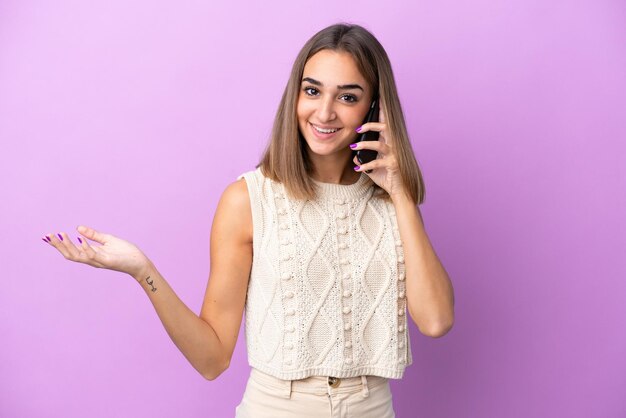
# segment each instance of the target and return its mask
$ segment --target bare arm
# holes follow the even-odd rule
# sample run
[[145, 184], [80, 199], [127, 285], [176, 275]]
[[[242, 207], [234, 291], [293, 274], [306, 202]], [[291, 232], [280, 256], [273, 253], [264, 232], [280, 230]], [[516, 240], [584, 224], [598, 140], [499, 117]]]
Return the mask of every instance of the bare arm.
[[245, 181], [241, 180], [228, 186], [221, 197], [214, 217], [211, 235], [211, 273], [200, 316], [189, 309], [176, 294], [150, 260], [134, 245], [111, 235], [98, 232], [90, 228], [79, 227], [79, 231], [83, 236], [105, 245], [92, 247], [85, 239], [78, 248], [73, 244], [65, 233], [61, 233], [62, 239], [53, 234], [47, 235], [47, 241], [61, 252], [66, 259], [113, 270], [125, 272], [134, 277], [146, 292], [170, 338], [197, 371], [209, 380], [215, 379], [228, 367], [237, 339], [243, 313], [252, 258], [252, 220], [248, 194]]
[[409, 314], [422, 333], [432, 337], [440, 337], [444, 335], [452, 328], [454, 321], [454, 293], [451, 281], [435, 252], [426, 233], [419, 208], [409, 199], [403, 195], [394, 199], [394, 204], [396, 208], [398, 224], [404, 249], [406, 273], [406, 291]]
[[228, 367], [228, 362], [218, 335], [211, 325], [200, 318], [180, 300], [168, 283], [151, 263], [139, 276], [135, 277], [147, 293], [160, 319], [168, 334], [174, 343], [196, 370], [209, 380], [213, 380]]
[[211, 268], [209, 280], [200, 316], [196, 315], [180, 300], [165, 280], [151, 263], [148, 268], [136, 277], [150, 298], [167, 332], [175, 344], [197, 371], [209, 380], [213, 380], [228, 368], [238, 336], [243, 313], [252, 259], [252, 225], [250, 205], [245, 181], [241, 180], [230, 185], [223, 194], [218, 205], [213, 222], [210, 246]]
[[[378, 152], [377, 159], [359, 166], [358, 171], [371, 171], [370, 178], [379, 186], [388, 192], [394, 205], [404, 253], [406, 276], [406, 294], [408, 310], [413, 321], [424, 335], [437, 338], [445, 335], [454, 325], [454, 290], [450, 279], [435, 251], [426, 232], [419, 208], [406, 192], [395, 150], [396, 140], [392, 133], [387, 131], [385, 105], [381, 98], [379, 117], [379, 122], [370, 122], [363, 124], [358, 132], [376, 131], [380, 132], [380, 141], [360, 141], [353, 150], [369, 149]], [[357, 165], [361, 164], [355, 156], [353, 162]]]

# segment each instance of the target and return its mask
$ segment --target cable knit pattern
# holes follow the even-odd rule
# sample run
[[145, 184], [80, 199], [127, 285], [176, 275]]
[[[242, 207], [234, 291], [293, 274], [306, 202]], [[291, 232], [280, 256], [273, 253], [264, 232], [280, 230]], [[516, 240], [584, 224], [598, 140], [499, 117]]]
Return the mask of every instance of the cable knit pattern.
[[245, 178], [251, 201], [253, 224], [253, 261], [246, 302], [245, 329], [249, 364], [261, 371], [281, 379], [293, 380], [314, 376], [353, 377], [363, 375], [375, 375], [397, 379], [402, 377], [405, 367], [412, 363], [407, 326], [404, 257], [393, 204], [373, 196], [373, 182], [364, 173], [355, 184], [343, 185], [316, 182], [319, 190], [316, 199], [304, 201], [289, 198], [282, 184], [266, 178], [258, 168], [238, 176]]

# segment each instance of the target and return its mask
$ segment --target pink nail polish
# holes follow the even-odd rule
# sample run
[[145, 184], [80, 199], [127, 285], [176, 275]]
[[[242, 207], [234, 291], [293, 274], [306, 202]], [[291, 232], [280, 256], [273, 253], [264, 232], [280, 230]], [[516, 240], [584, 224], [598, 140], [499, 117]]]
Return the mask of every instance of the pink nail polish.
[[360, 127], [356, 128], [356, 132], [360, 132], [360, 131], [362, 127], [363, 126], [358, 126]]
[[349, 145], [351, 149], [352, 148], [353, 149], [357, 147], [357, 145], [358, 144], [354, 143]]
[[354, 169], [356, 171], [358, 171], [360, 168], [360, 166], [355, 166]]

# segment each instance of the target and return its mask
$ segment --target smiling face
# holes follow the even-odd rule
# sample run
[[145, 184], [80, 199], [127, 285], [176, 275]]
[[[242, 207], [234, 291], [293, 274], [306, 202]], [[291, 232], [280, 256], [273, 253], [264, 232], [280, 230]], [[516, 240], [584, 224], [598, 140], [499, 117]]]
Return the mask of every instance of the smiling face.
[[359, 71], [355, 60], [349, 53], [330, 50], [321, 50], [309, 58], [305, 66], [297, 106], [297, 114], [299, 129], [307, 144], [310, 158], [314, 161], [321, 156], [334, 156], [351, 161], [351, 150], [348, 145], [355, 141], [357, 136], [355, 129], [361, 125], [370, 107], [372, 95], [371, 88]]

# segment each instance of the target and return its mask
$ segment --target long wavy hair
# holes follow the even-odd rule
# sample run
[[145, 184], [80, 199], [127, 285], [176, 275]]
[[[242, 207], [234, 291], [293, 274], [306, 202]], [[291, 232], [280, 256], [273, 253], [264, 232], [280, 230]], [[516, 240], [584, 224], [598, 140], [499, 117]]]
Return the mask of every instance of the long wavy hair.
[[[394, 148], [402, 180], [408, 195], [419, 205], [424, 201], [425, 188], [421, 171], [417, 163], [408, 135], [403, 114], [389, 58], [379, 41], [367, 29], [355, 24], [338, 23], [330, 26], [320, 31], [307, 41], [297, 56], [275, 117], [269, 143], [258, 165], [265, 177], [284, 184], [287, 193], [294, 199], [314, 199], [316, 195], [316, 185], [310, 176], [312, 170], [305, 141], [299, 130], [297, 115], [297, 105], [304, 68], [308, 59], [318, 52], [325, 49], [337, 52], [347, 52], [355, 59], [359, 70], [371, 87], [374, 94], [378, 94], [386, 106], [384, 110], [388, 133], [396, 140]], [[389, 196], [385, 190], [374, 184], [376, 196], [389, 200]]]

